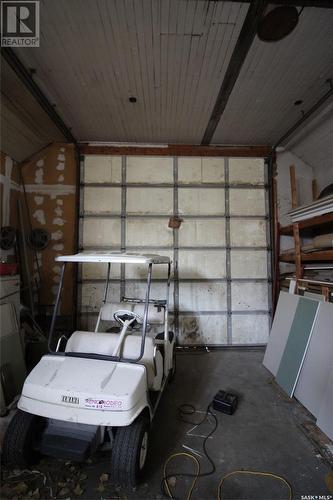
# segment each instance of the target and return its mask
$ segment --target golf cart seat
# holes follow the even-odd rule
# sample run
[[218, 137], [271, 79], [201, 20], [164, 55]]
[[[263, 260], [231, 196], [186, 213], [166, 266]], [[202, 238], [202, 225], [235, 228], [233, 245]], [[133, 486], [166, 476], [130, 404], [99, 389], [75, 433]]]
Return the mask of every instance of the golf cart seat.
[[[72, 352], [107, 355], [112, 355], [117, 345], [119, 338], [119, 334], [109, 333], [95, 333], [84, 331], [75, 331], [71, 336], [67, 343], [65, 352]], [[149, 390], [160, 390], [163, 372], [163, 359], [161, 354], [155, 345], [154, 340], [150, 337], [146, 337], [145, 342], [145, 347], [143, 356], [138, 362], [146, 367]], [[122, 357], [135, 360], [139, 355], [141, 347], [141, 335], [136, 335], [132, 334], [125, 337], [122, 350]]]
[[[140, 303], [121, 302], [123, 303], [106, 303], [102, 305], [100, 313], [100, 319], [103, 321], [114, 321], [114, 316], [113, 316], [116, 311], [125, 309], [133, 312], [143, 317], [145, 305]], [[148, 323], [152, 325], [163, 325], [165, 318], [165, 308], [161, 306], [159, 308], [153, 304], [149, 304], [148, 313]]]

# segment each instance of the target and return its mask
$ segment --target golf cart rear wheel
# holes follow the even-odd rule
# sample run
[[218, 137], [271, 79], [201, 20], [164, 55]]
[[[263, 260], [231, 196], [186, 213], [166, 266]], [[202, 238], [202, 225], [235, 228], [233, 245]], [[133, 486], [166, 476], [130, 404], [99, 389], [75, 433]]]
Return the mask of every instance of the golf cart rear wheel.
[[149, 425], [148, 418], [144, 415], [140, 415], [131, 425], [117, 428], [112, 452], [111, 465], [111, 479], [114, 483], [124, 487], [134, 487], [138, 484], [144, 468], [146, 460], [148, 444], [148, 435]]
[[25, 467], [35, 463], [39, 460], [40, 455], [36, 448], [42, 432], [45, 423], [43, 418], [18, 410], [10, 422], [5, 435], [3, 443], [3, 452], [2, 456], [4, 463], [10, 463], [21, 467]]

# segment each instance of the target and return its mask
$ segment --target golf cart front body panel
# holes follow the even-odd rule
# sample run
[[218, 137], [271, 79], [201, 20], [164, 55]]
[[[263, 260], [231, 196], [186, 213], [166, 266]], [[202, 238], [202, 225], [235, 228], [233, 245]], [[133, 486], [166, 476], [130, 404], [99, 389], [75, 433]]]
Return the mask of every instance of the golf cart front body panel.
[[149, 407], [147, 396], [147, 379], [146, 370], [143, 365], [66, 356], [48, 355], [43, 357], [26, 379], [18, 406], [23, 411], [50, 418], [73, 422], [105, 426], [122, 426], [129, 425], [141, 412], [145, 407]]

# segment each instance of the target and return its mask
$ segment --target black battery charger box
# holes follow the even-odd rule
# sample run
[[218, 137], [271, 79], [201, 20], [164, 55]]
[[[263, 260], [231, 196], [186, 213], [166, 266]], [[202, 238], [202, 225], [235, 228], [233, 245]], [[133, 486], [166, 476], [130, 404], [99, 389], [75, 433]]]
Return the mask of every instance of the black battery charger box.
[[226, 414], [231, 415], [235, 412], [238, 403], [238, 399], [236, 395], [227, 392], [222, 390], [220, 390], [215, 396], [213, 400], [213, 408], [218, 411], [222, 412]]

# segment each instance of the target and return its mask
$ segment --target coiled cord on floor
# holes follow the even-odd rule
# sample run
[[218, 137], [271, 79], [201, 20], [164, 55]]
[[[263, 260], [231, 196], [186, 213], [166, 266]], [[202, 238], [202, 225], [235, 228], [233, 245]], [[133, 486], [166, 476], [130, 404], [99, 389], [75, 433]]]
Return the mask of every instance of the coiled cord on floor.
[[[170, 455], [164, 463], [163, 472], [163, 479], [162, 481], [164, 492], [170, 499], [175, 500], [170, 487], [169, 480], [172, 477], [189, 477], [193, 478], [191, 485], [186, 496], [186, 500], [191, 500], [194, 488], [199, 478], [211, 475], [216, 471], [215, 463], [214, 462], [208, 453], [206, 446], [208, 438], [215, 432], [218, 426], [218, 421], [215, 414], [211, 410], [211, 404], [209, 404], [203, 418], [198, 422], [194, 422], [187, 419], [186, 416], [195, 414], [196, 410], [193, 405], [185, 403], [178, 407], [179, 418], [182, 422], [197, 426], [200, 426], [207, 418], [210, 413], [214, 420], [214, 427], [205, 437], [203, 443], [203, 450], [206, 457], [212, 466], [211, 469], [203, 473], [200, 472], [201, 469], [199, 460], [191, 454], [186, 452], [181, 452]], [[292, 500], [293, 495], [290, 483], [283, 477], [273, 473], [260, 471], [242, 470], [235, 470], [223, 476], [218, 484], [217, 493], [217, 500], [222, 500], [222, 488], [226, 480], [233, 475], [251, 475], [265, 477], [271, 477], [280, 481], [288, 487], [288, 500]], [[181, 473], [167, 474], [167, 468], [170, 462], [178, 457], [181, 457], [189, 459], [193, 461], [196, 467], [196, 471], [194, 474], [188, 473]]]

